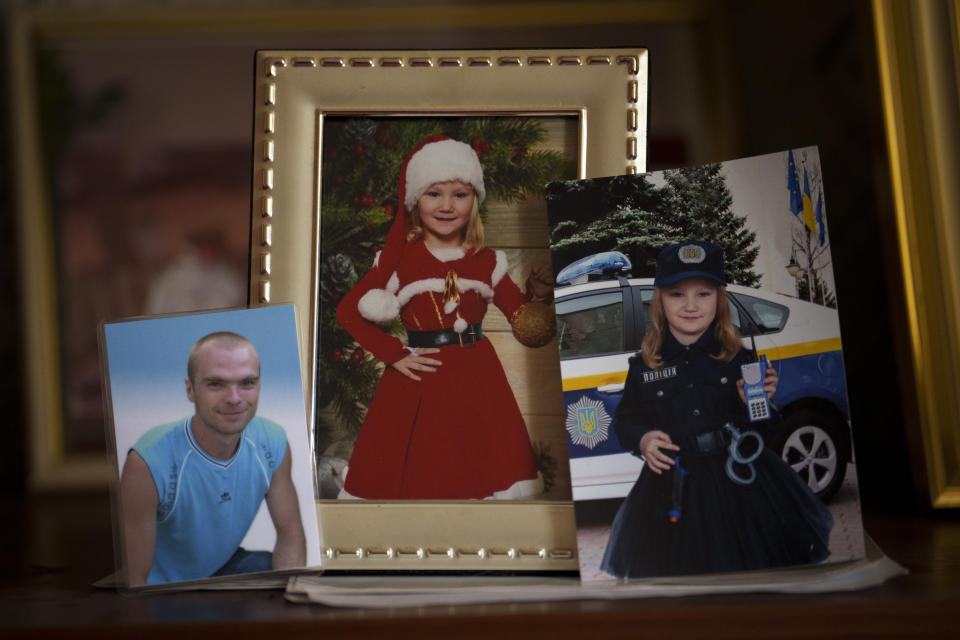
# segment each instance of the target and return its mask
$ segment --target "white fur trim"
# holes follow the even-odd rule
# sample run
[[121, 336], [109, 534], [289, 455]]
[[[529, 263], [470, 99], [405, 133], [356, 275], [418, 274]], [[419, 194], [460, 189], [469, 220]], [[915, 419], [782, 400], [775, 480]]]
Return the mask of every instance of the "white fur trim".
[[441, 262], [448, 262], [458, 260], [465, 256], [464, 250], [460, 247], [449, 247], [447, 248], [442, 248], [432, 249], [428, 248], [428, 251]]
[[451, 299], [446, 302], [444, 306], [444, 314], [451, 314], [457, 308], [458, 304], [455, 299]]
[[458, 317], [454, 324], [453, 328], [454, 328], [455, 332], [459, 333], [463, 333], [469, 326], [466, 320], [465, 321], [462, 317]]
[[496, 491], [490, 496], [484, 499], [522, 499], [535, 497], [543, 493], [543, 482], [542, 475], [538, 472], [536, 479], [521, 480], [516, 482], [506, 489], [500, 491]]
[[496, 259], [496, 263], [491, 276], [491, 282], [495, 288], [499, 282], [507, 272], [507, 258], [505, 252], [501, 250], [495, 251]]
[[374, 322], [387, 322], [397, 317], [400, 313], [401, 305], [397, 296], [383, 289], [371, 289], [364, 294], [357, 303], [358, 310], [363, 317], [368, 320]]
[[399, 280], [398, 275], [396, 271], [394, 271], [387, 283], [386, 288], [387, 291], [393, 294], [396, 294], [399, 288]]
[[[442, 293], [445, 285], [445, 280], [440, 278], [431, 278], [412, 282], [402, 287], [397, 294], [400, 307], [404, 306], [416, 295], [430, 291], [437, 293]], [[492, 301], [494, 294], [493, 289], [486, 283], [472, 279], [458, 278], [458, 290], [462, 293], [476, 290], [487, 303]]]
[[429, 278], [431, 279], [418, 280], [407, 284], [398, 291], [397, 296], [401, 307], [405, 306], [416, 295], [430, 291], [437, 293], [442, 293], [444, 289], [445, 280], [440, 278]]
[[477, 291], [488, 303], [492, 301], [494, 294], [493, 290], [489, 285], [484, 282], [470, 279], [458, 279], [458, 289], [463, 293], [470, 291]]
[[478, 198], [478, 203], [483, 201], [485, 194], [482, 169], [478, 157], [472, 147], [465, 143], [450, 139], [446, 139], [426, 144], [411, 157], [406, 167], [405, 186], [405, 206], [408, 211], [412, 210], [428, 187], [435, 183], [459, 180], [473, 186]]

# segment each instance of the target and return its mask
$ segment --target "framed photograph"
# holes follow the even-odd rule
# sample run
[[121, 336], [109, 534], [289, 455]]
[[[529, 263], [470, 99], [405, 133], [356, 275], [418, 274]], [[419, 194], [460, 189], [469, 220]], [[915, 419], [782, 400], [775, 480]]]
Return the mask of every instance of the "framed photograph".
[[565, 414], [578, 533], [581, 577], [585, 580], [631, 579], [765, 569], [863, 558], [864, 546], [822, 173], [816, 146], [710, 165], [629, 176], [552, 183], [547, 190]]
[[177, 315], [104, 323], [101, 337], [109, 430], [106, 438], [114, 444], [115, 479], [119, 484], [120, 505], [115, 511], [119, 562], [130, 587], [149, 587], [283, 569], [299, 569], [320, 564], [314, 493], [312, 450], [307, 435], [294, 307], [284, 305], [188, 315]]
[[[960, 508], [960, 403], [956, 402], [960, 383], [960, 260], [960, 233], [956, 217], [960, 196], [952, 176], [957, 175], [960, 139], [956, 125], [958, 113], [952, 72], [960, 56], [947, 26], [956, 23], [955, 7], [937, 4], [890, 4], [873, 0], [873, 12], [882, 95], [899, 262], [894, 292], [904, 311], [895, 316], [899, 323], [898, 332], [909, 337], [894, 344], [902, 377], [905, 416], [909, 420], [906, 431], [912, 450], [911, 460], [919, 499], [935, 508]], [[911, 53], [922, 43], [922, 54]]]
[[[318, 455], [320, 546], [326, 568], [354, 570], [575, 570], [575, 539], [563, 440], [559, 368], [555, 341], [533, 349], [516, 344], [515, 308], [501, 303], [498, 282], [532, 303], [530, 274], [549, 258], [543, 188], [550, 180], [640, 172], [646, 164], [647, 56], [643, 49], [582, 50], [362, 51], [263, 51], [258, 54], [254, 118], [253, 216], [250, 283], [252, 304], [292, 302], [305, 311], [299, 319], [305, 396]], [[460, 184], [477, 204], [485, 236], [481, 253], [491, 260], [483, 276], [460, 276], [461, 301], [444, 300], [436, 310], [473, 326], [464, 281], [489, 279], [490, 296], [482, 299], [510, 314], [490, 310], [475, 340], [493, 344], [507, 383], [489, 392], [485, 364], [474, 382], [489, 395], [491, 410], [514, 405], [528, 433], [511, 436], [536, 468], [514, 479], [539, 483], [537, 491], [514, 494], [433, 491], [420, 488], [408, 492], [352, 494], [351, 478], [361, 478], [354, 440], [383, 442], [383, 438], [359, 435], [384, 409], [368, 410], [393, 374], [396, 350], [347, 332], [337, 309], [355, 285], [373, 272], [374, 259], [395, 260], [390, 230], [434, 183]], [[416, 321], [398, 312], [380, 319], [377, 331], [392, 345], [404, 344]], [[407, 172], [416, 150], [443, 141], [460, 150], [435, 158], [426, 172]], [[375, 287], [396, 297], [399, 291], [386, 281]], [[474, 424], [463, 415], [450, 419], [450, 426]], [[404, 247], [417, 245], [404, 232], [396, 236]], [[452, 385], [449, 393], [467, 395], [468, 385]], [[421, 373], [453, 376], [454, 368]], [[423, 246], [433, 230], [425, 222]], [[401, 210], [401, 191], [409, 198]]]

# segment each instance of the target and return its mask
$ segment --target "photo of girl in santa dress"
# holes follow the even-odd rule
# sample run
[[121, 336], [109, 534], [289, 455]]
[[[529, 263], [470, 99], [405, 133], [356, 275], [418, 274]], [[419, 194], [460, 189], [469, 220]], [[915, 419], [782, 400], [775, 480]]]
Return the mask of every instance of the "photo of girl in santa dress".
[[[552, 312], [552, 280], [549, 267], [533, 268], [523, 292], [507, 274], [506, 254], [485, 247], [479, 207], [485, 196], [483, 170], [473, 147], [445, 136], [428, 136], [412, 149], [401, 167], [398, 209], [385, 243], [372, 268], [340, 301], [335, 318], [360, 346], [386, 366], [363, 421], [348, 466], [341, 498], [382, 499], [517, 499], [538, 497], [543, 489], [526, 427], [498, 356], [480, 325], [491, 302], [503, 312], [520, 343], [536, 348], [549, 342], [556, 328]], [[407, 334], [406, 342], [377, 326], [399, 317]]]

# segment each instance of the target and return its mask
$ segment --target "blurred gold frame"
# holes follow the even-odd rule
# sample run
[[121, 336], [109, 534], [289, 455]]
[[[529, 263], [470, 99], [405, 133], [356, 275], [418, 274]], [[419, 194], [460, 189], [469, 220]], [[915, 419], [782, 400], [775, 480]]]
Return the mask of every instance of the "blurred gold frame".
[[[480, 115], [575, 116], [578, 129], [576, 161], [578, 178], [639, 172], [645, 169], [647, 101], [647, 52], [642, 49], [570, 50], [371, 51], [262, 51], [257, 56], [254, 119], [253, 209], [250, 276], [252, 304], [291, 302], [297, 305], [309, 424], [315, 424], [314, 381], [317, 364], [321, 170], [318, 161], [325, 115]], [[564, 501], [422, 502], [412, 501], [387, 502], [319, 500], [318, 505], [324, 566], [329, 569], [372, 570], [574, 570], [578, 567], [572, 503]]]
[[960, 298], [960, 185], [956, 180], [960, 172], [960, 59], [960, 4], [955, 0], [944, 2], [893, 2], [873, 0], [873, 12], [896, 221], [906, 330], [909, 342], [901, 351], [905, 406], [909, 439], [913, 447], [914, 484], [933, 508], [960, 507]]

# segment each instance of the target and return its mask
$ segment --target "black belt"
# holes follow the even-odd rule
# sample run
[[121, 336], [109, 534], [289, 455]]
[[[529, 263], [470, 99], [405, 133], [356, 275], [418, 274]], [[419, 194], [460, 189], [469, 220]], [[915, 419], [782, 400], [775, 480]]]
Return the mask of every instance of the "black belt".
[[730, 437], [728, 432], [722, 429], [716, 430], [682, 438], [680, 442], [681, 452], [680, 456], [691, 457], [698, 457], [722, 451], [726, 449], [730, 443]]
[[463, 333], [458, 333], [452, 328], [428, 331], [407, 331], [408, 347], [414, 348], [437, 347], [450, 345], [473, 346], [483, 338], [481, 323], [471, 323]]

